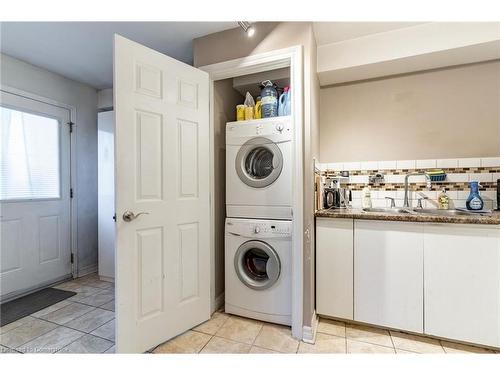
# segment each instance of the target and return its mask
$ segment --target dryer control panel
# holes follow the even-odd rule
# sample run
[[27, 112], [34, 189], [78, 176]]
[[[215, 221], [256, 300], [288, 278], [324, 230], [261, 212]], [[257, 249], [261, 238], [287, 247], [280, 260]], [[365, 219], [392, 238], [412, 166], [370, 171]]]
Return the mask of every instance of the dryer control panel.
[[267, 137], [265, 136], [273, 137], [272, 141], [286, 141], [292, 139], [292, 122], [290, 116], [283, 116], [281, 117], [276, 117], [254, 120], [244, 121], [228, 122], [226, 125], [226, 141], [230, 144], [239, 144], [242, 140], [240, 139], [246, 139], [258, 136]]
[[235, 235], [251, 238], [268, 238], [287, 237], [291, 237], [292, 231], [292, 221], [274, 220], [239, 219], [227, 218], [226, 221], [226, 232]]

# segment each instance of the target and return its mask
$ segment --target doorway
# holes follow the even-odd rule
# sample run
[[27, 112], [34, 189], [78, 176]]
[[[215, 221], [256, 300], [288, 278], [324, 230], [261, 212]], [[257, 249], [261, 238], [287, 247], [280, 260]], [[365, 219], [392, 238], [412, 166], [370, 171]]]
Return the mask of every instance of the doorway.
[[0, 187], [0, 196], [2, 215], [0, 294], [2, 303], [72, 276], [71, 226], [71, 113], [70, 109], [15, 93], [2, 90], [1, 119], [0, 136], [1, 140], [0, 159], [1, 182]]

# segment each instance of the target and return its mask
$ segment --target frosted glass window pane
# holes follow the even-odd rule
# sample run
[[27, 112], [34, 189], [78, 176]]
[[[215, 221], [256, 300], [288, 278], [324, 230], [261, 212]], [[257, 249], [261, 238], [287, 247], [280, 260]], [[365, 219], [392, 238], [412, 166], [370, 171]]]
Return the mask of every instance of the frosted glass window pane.
[[37, 199], [60, 198], [59, 138], [59, 124], [58, 120], [51, 118], [2, 107], [0, 107], [1, 122], [0, 133], [1, 144], [0, 155], [0, 196], [0, 200]]

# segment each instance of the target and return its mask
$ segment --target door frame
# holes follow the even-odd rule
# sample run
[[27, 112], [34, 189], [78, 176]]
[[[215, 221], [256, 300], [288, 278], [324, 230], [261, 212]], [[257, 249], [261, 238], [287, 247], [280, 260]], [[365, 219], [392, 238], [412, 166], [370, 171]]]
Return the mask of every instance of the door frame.
[[0, 84], [0, 91], [15, 95], [46, 104], [62, 108], [68, 110], [70, 115], [70, 120], [72, 124], [73, 128], [70, 134], [70, 186], [73, 191], [73, 196], [70, 200], [70, 251], [73, 256], [73, 262], [71, 265], [71, 269], [72, 277], [75, 278], [78, 276], [78, 257], [77, 234], [77, 193], [78, 195], [76, 165], [77, 167], [76, 144], [76, 107], [42, 96], [23, 90], [12, 87], [4, 84]]
[[303, 129], [304, 125], [303, 108], [303, 49], [301, 45], [271, 51], [199, 67], [208, 73], [210, 78], [210, 166], [210, 208], [211, 224], [210, 233], [211, 239], [210, 243], [211, 261], [211, 303], [212, 311], [216, 309], [215, 282], [215, 212], [213, 203], [215, 198], [214, 179], [214, 115], [214, 82], [219, 80], [287, 67], [290, 67], [290, 84], [294, 88], [292, 100], [292, 120], [294, 125], [293, 140], [293, 156], [292, 179], [293, 193], [292, 214], [293, 218], [292, 229], [292, 334], [295, 338], [302, 339], [303, 335], [303, 214]]

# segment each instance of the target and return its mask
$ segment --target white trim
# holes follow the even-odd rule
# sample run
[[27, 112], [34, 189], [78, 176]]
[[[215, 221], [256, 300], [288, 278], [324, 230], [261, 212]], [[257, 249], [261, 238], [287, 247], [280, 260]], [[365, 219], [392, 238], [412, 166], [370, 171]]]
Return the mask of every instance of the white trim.
[[[291, 47], [214, 64], [201, 67], [199, 68], [209, 73], [210, 77], [210, 103], [211, 108], [210, 125], [211, 148], [210, 152], [211, 202], [210, 206], [212, 220], [214, 217], [214, 187], [213, 183], [214, 169], [213, 129], [214, 125], [214, 115], [213, 111], [214, 95], [213, 87], [214, 81], [286, 67], [290, 66], [291, 84], [294, 88], [292, 102], [293, 109], [292, 114], [294, 125], [294, 161], [292, 183], [295, 188], [293, 194], [292, 275], [292, 335], [301, 340], [303, 336], [303, 207], [303, 131], [304, 127], [303, 106], [303, 46], [298, 46]], [[214, 265], [215, 256], [214, 239], [214, 221], [211, 222], [211, 240], [212, 298], [212, 308], [216, 305], [215, 298], [213, 294], [215, 282]]]
[[292, 56], [302, 50], [302, 46], [296, 46], [253, 55], [241, 58], [199, 67], [199, 69], [206, 71], [210, 75], [210, 79], [214, 81], [267, 71], [282, 68], [289, 67]]
[[210, 280], [210, 301], [211, 315], [218, 309], [217, 297], [215, 294], [215, 278], [216, 280], [215, 271], [215, 210], [214, 206], [215, 196], [215, 181], [214, 174], [215, 168], [214, 163], [215, 153], [214, 144], [215, 140], [214, 129], [214, 120], [215, 116], [214, 109], [214, 81], [209, 78], [209, 155], [209, 175], [210, 179], [209, 183], [210, 189], [209, 197], [210, 213]]
[[213, 306], [213, 311], [212, 309], [211, 314], [219, 310], [223, 307], [224, 307], [225, 299], [225, 294], [224, 292], [215, 298]]
[[312, 317], [310, 326], [304, 326], [303, 329], [303, 336], [302, 340], [307, 343], [314, 344], [316, 340], [317, 327], [319, 322], [319, 319], [317, 315], [316, 316], [316, 311], [314, 311]]
[[70, 219], [71, 253], [73, 253], [74, 262], [72, 265], [72, 274], [73, 278], [77, 278], [78, 262], [77, 231], [77, 171], [76, 142], [76, 133], [75, 129], [76, 125], [76, 107], [68, 104], [64, 103], [22, 90], [4, 84], [0, 84], [0, 91], [4, 91], [8, 93], [34, 100], [51, 105], [66, 109], [70, 112], [70, 120], [74, 125], [73, 131], [70, 135], [70, 184], [73, 191], [73, 197], [70, 201]]
[[97, 273], [98, 269], [98, 265], [96, 264], [91, 264], [93, 265], [86, 266], [79, 270], [78, 270], [76, 278], [77, 277], [82, 277], [88, 275], [88, 274]]
[[115, 282], [115, 278], [114, 277], [110, 277], [104, 276], [99, 275], [99, 280], [113, 283]]

